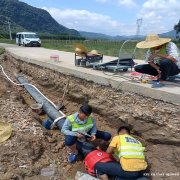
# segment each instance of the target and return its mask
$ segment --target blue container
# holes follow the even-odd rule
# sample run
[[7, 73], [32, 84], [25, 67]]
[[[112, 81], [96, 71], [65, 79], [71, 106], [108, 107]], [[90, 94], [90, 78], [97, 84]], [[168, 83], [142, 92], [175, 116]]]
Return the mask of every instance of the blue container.
[[51, 119], [46, 119], [48, 120], [43, 121], [42, 125], [44, 125], [42, 126], [49, 130], [51, 129], [51, 126], [53, 122]]

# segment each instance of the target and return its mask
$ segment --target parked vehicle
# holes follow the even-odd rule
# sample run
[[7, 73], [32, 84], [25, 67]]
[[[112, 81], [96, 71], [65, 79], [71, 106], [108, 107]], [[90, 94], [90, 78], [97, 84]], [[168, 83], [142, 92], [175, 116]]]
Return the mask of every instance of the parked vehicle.
[[17, 33], [16, 34], [16, 44], [20, 45], [19, 46], [23, 45], [24, 46], [36, 46], [40, 47], [41, 45], [41, 41], [36, 33], [30, 32], [19, 32]]

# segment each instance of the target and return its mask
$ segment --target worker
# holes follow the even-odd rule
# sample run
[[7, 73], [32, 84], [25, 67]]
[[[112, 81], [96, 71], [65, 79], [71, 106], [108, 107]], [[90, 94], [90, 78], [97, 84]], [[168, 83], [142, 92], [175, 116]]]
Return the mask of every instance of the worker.
[[81, 140], [85, 138], [85, 139], [88, 138], [88, 140], [93, 141], [97, 138], [101, 139], [101, 144], [108, 142], [111, 138], [111, 134], [110, 133], [97, 130], [95, 120], [94, 118], [90, 116], [92, 112], [92, 108], [90, 105], [86, 104], [80, 107], [79, 111], [72, 115], [68, 116], [64, 123], [61, 131], [65, 136], [65, 145], [69, 147], [71, 151], [71, 152], [68, 158], [68, 161], [71, 163], [75, 162], [77, 158], [78, 152], [76, 146], [77, 140], [81, 141]]
[[144, 64], [135, 66], [135, 71], [142, 73], [151, 75], [156, 76], [161, 80], [168, 80], [168, 77], [176, 75], [180, 72], [180, 56], [179, 51], [175, 43], [171, 42], [171, 38], [160, 38], [158, 35], [154, 34], [149, 34], [146, 38], [146, 40], [138, 43], [137, 42], [136, 48], [148, 49], [146, 55], [146, 59], [147, 64]]
[[108, 177], [115, 177], [127, 179], [135, 179], [139, 177], [143, 176], [144, 170], [146, 170], [147, 166], [147, 162], [145, 161], [145, 157], [143, 151], [144, 151], [144, 147], [142, 145], [140, 141], [130, 135], [130, 128], [127, 126], [121, 126], [118, 130], [118, 135], [113, 138], [109, 146], [106, 151], [107, 153], [111, 154], [115, 155], [113, 156], [118, 160], [115, 162], [105, 162], [107, 163], [100, 162], [96, 163], [94, 170], [96, 171], [99, 176], [98, 177], [102, 180], [108, 180]]

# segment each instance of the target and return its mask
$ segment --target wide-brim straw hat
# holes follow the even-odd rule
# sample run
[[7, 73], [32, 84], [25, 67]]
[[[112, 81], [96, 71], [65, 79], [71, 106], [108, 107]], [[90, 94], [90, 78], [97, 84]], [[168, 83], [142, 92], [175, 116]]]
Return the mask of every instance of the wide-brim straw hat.
[[96, 50], [92, 50], [88, 53], [94, 55], [103, 55], [100, 53]]
[[75, 46], [75, 51], [77, 51], [83, 53], [87, 53], [88, 52], [86, 48], [86, 47], [81, 44], [77, 44], [73, 45]]
[[169, 38], [160, 38], [158, 35], [154, 34], [150, 34], [146, 37], [145, 41], [140, 41], [142, 42], [137, 43], [136, 47], [138, 48], [142, 48], [146, 49], [147, 48], [151, 48], [156, 47], [162, 45], [171, 41], [171, 39]]
[[12, 129], [11, 124], [3, 122], [0, 121], [0, 143], [4, 142], [5, 141], [10, 137], [12, 133]]

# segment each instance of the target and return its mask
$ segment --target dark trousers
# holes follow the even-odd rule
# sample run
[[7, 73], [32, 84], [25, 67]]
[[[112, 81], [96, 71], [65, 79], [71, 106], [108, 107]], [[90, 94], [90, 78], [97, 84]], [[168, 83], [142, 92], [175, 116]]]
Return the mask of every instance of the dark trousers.
[[94, 168], [94, 169], [97, 174], [97, 175], [101, 175], [106, 174], [110, 177], [116, 177], [118, 179], [122, 179], [123, 177], [123, 180], [126, 179], [130, 180], [131, 179], [135, 179], [139, 177], [142, 177], [144, 172], [145, 171], [124, 171], [121, 166], [118, 162], [109, 162], [105, 163], [101, 162], [97, 162]]
[[[106, 140], [104, 141], [109, 141], [111, 138], [111, 134], [107, 132], [97, 130], [96, 134], [96, 138], [99, 139]], [[65, 145], [67, 146], [71, 146], [77, 142], [77, 137], [75, 136], [65, 135]]]
[[[162, 59], [164, 60], [160, 60], [160, 64], [158, 65], [161, 71], [161, 78], [162, 80], [166, 80], [169, 76], [173, 76], [178, 74], [180, 71], [178, 68], [178, 67], [175, 63], [170, 60], [166, 59]], [[142, 64], [144, 65], [139, 65], [135, 66], [135, 71], [138, 72], [145, 74], [154, 75], [152, 76], [157, 76], [158, 74], [157, 70], [148, 64]]]

